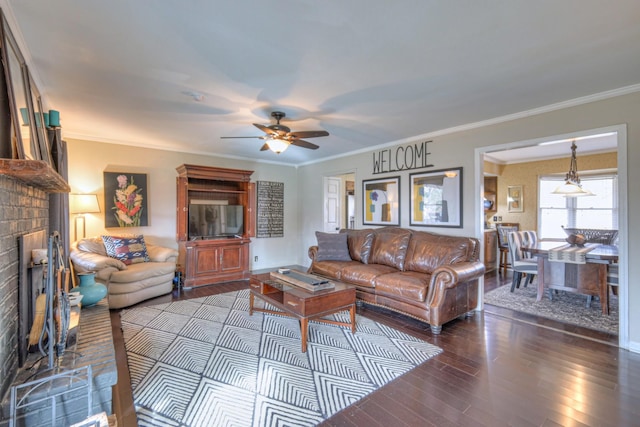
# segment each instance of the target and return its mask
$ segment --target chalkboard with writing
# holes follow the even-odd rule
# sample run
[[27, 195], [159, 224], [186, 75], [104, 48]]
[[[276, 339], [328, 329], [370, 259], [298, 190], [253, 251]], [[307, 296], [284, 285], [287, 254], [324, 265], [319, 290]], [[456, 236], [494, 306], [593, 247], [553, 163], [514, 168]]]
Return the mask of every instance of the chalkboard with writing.
[[271, 237], [283, 237], [284, 233], [284, 183], [267, 181], [257, 181], [257, 224], [256, 237], [260, 238]]

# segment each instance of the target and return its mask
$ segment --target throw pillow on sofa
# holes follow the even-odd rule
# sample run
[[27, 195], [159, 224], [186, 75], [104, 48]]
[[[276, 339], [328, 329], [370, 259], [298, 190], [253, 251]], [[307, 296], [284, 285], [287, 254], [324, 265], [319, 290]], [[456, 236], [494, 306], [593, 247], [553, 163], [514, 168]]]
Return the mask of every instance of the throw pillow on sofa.
[[316, 261], [351, 261], [347, 241], [347, 234], [334, 234], [330, 233], [316, 232], [316, 235], [318, 246], [316, 257]]
[[140, 236], [133, 237], [101, 236], [108, 256], [119, 260], [128, 265], [136, 263], [148, 262], [150, 261], [143, 235], [138, 235]]

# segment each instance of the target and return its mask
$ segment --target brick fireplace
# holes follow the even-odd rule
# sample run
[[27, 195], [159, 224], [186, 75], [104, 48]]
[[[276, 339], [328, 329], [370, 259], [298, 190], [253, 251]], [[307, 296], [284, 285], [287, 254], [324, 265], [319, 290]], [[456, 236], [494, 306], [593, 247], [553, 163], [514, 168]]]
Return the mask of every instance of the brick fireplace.
[[48, 234], [49, 218], [49, 194], [45, 191], [4, 175], [0, 175], [0, 327], [0, 396], [4, 395], [10, 386], [18, 370], [18, 295], [19, 273], [19, 257], [18, 238], [23, 235], [34, 231], [45, 230]]
[[[24, 384], [34, 379], [33, 367], [41, 356], [36, 353], [30, 354], [24, 366], [20, 368], [19, 343], [20, 316], [25, 310], [20, 311], [20, 260], [30, 262], [30, 255], [19, 256], [26, 248], [20, 248], [20, 238], [38, 231], [46, 233], [47, 240], [52, 231], [60, 231], [61, 240], [67, 240], [68, 220], [65, 208], [60, 212], [55, 206], [61, 204], [60, 195], [70, 190], [66, 181], [49, 165], [43, 161], [0, 159], [0, 426], [6, 427], [10, 413], [8, 391], [13, 385]], [[57, 368], [68, 372], [91, 365], [93, 390], [90, 409], [86, 407], [87, 398], [85, 393], [74, 390], [63, 399], [56, 399], [57, 424], [68, 425], [85, 417], [87, 413], [111, 412], [112, 387], [117, 381], [117, 374], [108, 303], [104, 300], [95, 306], [82, 309], [78, 326], [75, 343], [70, 345], [64, 357], [57, 360]], [[51, 405], [44, 405], [22, 412], [20, 422], [29, 425], [39, 425], [51, 418]], [[41, 397], [35, 392], [31, 397], [36, 400]], [[37, 368], [46, 376], [48, 371]], [[68, 248], [63, 248], [64, 253], [68, 253]]]

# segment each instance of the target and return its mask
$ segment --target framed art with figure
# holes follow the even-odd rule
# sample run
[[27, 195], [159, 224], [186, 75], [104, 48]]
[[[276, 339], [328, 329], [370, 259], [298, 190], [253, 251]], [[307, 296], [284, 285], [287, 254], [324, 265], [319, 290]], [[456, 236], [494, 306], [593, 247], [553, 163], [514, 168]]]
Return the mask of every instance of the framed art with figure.
[[508, 186], [507, 193], [507, 198], [508, 212], [523, 212], [523, 191], [522, 186], [518, 185], [519, 186]]
[[410, 226], [418, 226], [458, 228], [463, 227], [462, 214], [462, 175], [463, 167], [410, 174], [410, 185], [411, 203]]
[[104, 172], [105, 216], [105, 227], [131, 227], [148, 226], [148, 199], [147, 174], [119, 172]]
[[400, 225], [400, 193], [399, 189], [400, 183], [400, 176], [371, 180], [363, 180], [363, 225]]

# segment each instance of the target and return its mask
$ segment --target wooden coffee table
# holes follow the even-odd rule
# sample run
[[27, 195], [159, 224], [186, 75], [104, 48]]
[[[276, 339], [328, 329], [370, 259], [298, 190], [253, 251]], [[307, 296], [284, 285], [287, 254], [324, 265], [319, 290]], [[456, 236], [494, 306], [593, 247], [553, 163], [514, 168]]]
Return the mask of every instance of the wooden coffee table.
[[[281, 280], [273, 279], [269, 273], [253, 275], [250, 278], [250, 305], [249, 312], [251, 316], [254, 311], [288, 316], [297, 318], [300, 322], [302, 353], [306, 352], [307, 347], [308, 327], [309, 320], [347, 327], [351, 326], [351, 332], [355, 334], [356, 326], [356, 298], [355, 287], [333, 281], [335, 288], [316, 291], [309, 291]], [[334, 313], [347, 310], [350, 312], [350, 323], [340, 322], [321, 318]], [[282, 311], [271, 310], [253, 307], [255, 298], [260, 299]]]

